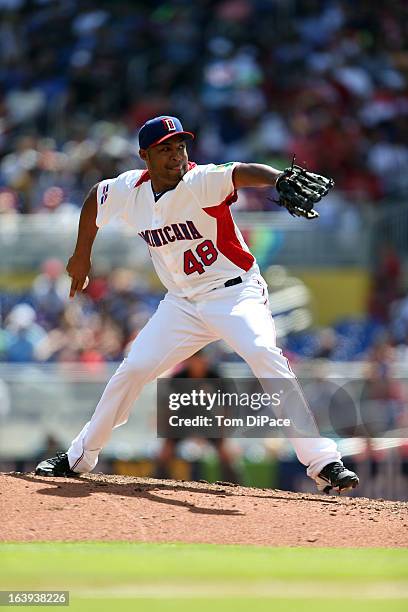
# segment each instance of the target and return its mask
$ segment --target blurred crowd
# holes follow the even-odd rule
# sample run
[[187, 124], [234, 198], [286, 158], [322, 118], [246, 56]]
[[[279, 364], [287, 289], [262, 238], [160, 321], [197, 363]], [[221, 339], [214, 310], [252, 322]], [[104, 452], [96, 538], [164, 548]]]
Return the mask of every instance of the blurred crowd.
[[[69, 296], [70, 280], [65, 271], [65, 263], [55, 258], [44, 260], [41, 271], [28, 288], [18, 291], [0, 291], [0, 361], [14, 363], [32, 362], [45, 363], [80, 363], [95, 367], [99, 364], [121, 361], [126, 354], [130, 344], [153, 313], [163, 295], [162, 290], [156, 289], [134, 269], [124, 268], [104, 269], [96, 262], [88, 289], [71, 300]], [[365, 318], [351, 318], [335, 322], [332, 327], [321, 329], [309, 327], [302, 332], [285, 331], [277, 340], [293, 363], [305, 360], [318, 359], [346, 362], [378, 359], [378, 354], [389, 366], [395, 361], [405, 362], [408, 357], [408, 293], [403, 290], [401, 263], [392, 249], [387, 246], [372, 282], [372, 289]], [[216, 352], [214, 358], [227, 361], [240, 359], [222, 348]], [[270, 300], [274, 303], [273, 286]]]
[[[156, 114], [176, 114], [199, 136], [192, 146], [191, 157], [200, 163], [232, 160], [265, 162], [284, 168], [296, 152], [297, 162], [334, 177], [338, 190], [332, 197], [342, 198], [354, 205], [379, 203], [385, 198], [397, 200], [408, 186], [407, 4], [403, 2], [374, 2], [367, 0], [203, 0], [108, 1], [104, 0], [0, 0], [0, 214], [75, 212], [87, 191], [97, 181], [142, 164], [137, 154], [137, 132], [145, 120]], [[260, 193], [248, 196], [241, 207], [252, 210], [274, 207]]]
[[0, 296], [1, 323], [0, 328], [0, 360], [12, 363], [37, 362], [46, 363], [80, 363], [92, 368], [107, 362], [122, 360], [128, 346], [156, 308], [161, 297], [146, 289], [136, 273], [128, 269], [118, 268], [106, 275], [102, 274], [93, 278], [86, 292], [79, 295], [72, 301], [69, 297], [70, 279], [65, 273], [63, 263], [55, 258], [44, 261], [41, 273], [36, 277], [30, 289], [22, 293], [2, 292]]

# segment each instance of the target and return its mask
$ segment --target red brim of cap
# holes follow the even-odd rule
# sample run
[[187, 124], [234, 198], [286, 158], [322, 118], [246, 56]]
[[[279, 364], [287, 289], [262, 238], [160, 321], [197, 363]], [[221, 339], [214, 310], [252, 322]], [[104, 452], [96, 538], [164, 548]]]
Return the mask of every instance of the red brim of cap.
[[192, 133], [187, 131], [178, 131], [180, 132], [171, 133], [164, 136], [151, 144], [148, 148], [155, 146], [170, 138], [180, 135], [184, 135], [189, 138], [194, 139], [195, 137], [196, 136]]

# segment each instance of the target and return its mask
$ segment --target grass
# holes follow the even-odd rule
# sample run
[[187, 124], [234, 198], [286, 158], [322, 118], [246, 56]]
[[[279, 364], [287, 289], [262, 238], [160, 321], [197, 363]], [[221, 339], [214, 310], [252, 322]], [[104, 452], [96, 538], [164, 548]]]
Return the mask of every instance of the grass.
[[0, 544], [0, 590], [70, 590], [70, 610], [85, 612], [125, 611], [129, 610], [181, 612], [194, 611], [252, 612], [305, 610], [341, 612], [354, 610], [376, 612], [385, 609], [390, 612], [406, 610], [408, 603], [408, 551], [404, 549], [269, 548], [265, 547], [180, 544], [116, 543], [64, 543]]

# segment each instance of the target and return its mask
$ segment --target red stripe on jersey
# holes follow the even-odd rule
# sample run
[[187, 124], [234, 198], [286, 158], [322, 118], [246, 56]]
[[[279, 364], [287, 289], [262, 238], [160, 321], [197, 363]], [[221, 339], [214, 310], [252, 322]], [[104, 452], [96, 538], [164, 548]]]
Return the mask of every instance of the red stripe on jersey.
[[233, 220], [229, 206], [238, 199], [237, 192], [235, 189], [223, 202], [215, 206], [203, 208], [203, 211], [217, 220], [216, 236], [216, 244], [219, 251], [233, 263], [247, 272], [251, 268], [255, 260], [251, 253], [244, 250], [236, 234]]
[[[148, 170], [144, 170], [135, 185], [134, 188], [138, 187], [145, 182], [146, 182], [152, 179], [151, 178]], [[189, 161], [188, 163], [188, 167], [187, 172], [194, 168], [197, 164], [194, 162]]]
[[149, 171], [148, 170], [144, 170], [141, 175], [136, 184], [135, 183], [135, 188], [138, 187], [145, 182], [149, 181], [150, 179]]

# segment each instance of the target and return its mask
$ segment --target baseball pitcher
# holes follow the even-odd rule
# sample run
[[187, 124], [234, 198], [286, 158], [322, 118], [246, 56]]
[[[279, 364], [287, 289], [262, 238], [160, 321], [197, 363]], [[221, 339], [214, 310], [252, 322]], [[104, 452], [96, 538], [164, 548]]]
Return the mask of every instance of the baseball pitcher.
[[[276, 344], [275, 329], [268, 302], [268, 289], [256, 262], [233, 219], [231, 211], [239, 188], [276, 186], [280, 203], [292, 214], [311, 219], [319, 215], [313, 207], [333, 187], [333, 181], [294, 165], [282, 172], [263, 164], [231, 162], [219, 165], [198, 165], [188, 160], [186, 142], [195, 135], [184, 130], [178, 118], [169, 116], [160, 116], [145, 122], [139, 133], [140, 155], [146, 165], [146, 170], [131, 170], [95, 185], [86, 198], [81, 213], [76, 247], [66, 269], [72, 280], [70, 294], [71, 299], [86, 287], [91, 264], [91, 251], [98, 229], [119, 216], [135, 229], [148, 248], [156, 271], [167, 291], [156, 312], [134, 340], [129, 353], [108, 383], [92, 417], [72, 442], [67, 452], [41, 462], [36, 469], [36, 474], [44, 476], [69, 476], [90, 471], [96, 466], [99, 454], [115, 428], [127, 422], [131, 409], [144, 385], [215, 340], [223, 339], [247, 362], [257, 378], [264, 380], [282, 378], [296, 380], [287, 360]], [[315, 437], [291, 437], [299, 461], [307, 467], [307, 474], [316, 481], [319, 491], [344, 490], [356, 487], [359, 481], [357, 475], [344, 467], [335, 442], [316, 433]], [[301, 409], [308, 412], [306, 402]]]

